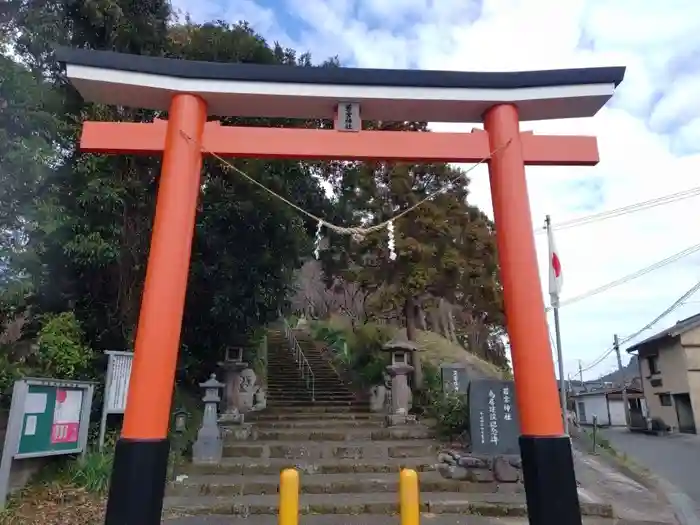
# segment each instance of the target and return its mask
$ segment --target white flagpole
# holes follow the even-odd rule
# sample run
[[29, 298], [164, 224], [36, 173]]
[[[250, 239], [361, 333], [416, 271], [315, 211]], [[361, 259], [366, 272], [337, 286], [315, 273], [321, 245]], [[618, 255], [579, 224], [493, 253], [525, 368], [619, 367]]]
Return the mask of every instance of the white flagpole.
[[[550, 288], [550, 296], [552, 309], [554, 318], [555, 338], [558, 366], [560, 402], [562, 413], [564, 432], [567, 436], [569, 433], [567, 411], [567, 395], [565, 387], [564, 367], [563, 360], [561, 339], [559, 309], [559, 294], [555, 290], [555, 294]], [[545, 221], [547, 231], [549, 254], [549, 259], [548, 268], [551, 276], [552, 269], [551, 267], [552, 263], [551, 258], [553, 248], [552, 244], [551, 221], [550, 216], [547, 215]]]

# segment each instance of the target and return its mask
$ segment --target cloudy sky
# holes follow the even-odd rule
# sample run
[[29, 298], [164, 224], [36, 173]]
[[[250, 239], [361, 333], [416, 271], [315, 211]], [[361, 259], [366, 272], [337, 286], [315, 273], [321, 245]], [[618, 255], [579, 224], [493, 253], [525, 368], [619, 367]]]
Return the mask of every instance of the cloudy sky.
[[[198, 21], [222, 19], [232, 22], [246, 20], [265, 37], [301, 51], [311, 51], [317, 61], [336, 54], [345, 66], [496, 71], [562, 68], [601, 65], [626, 65], [626, 79], [609, 105], [593, 119], [530, 123], [523, 127], [541, 133], [598, 135], [602, 162], [595, 168], [529, 168], [528, 175], [534, 226], [540, 226], [548, 213], [554, 224], [700, 186], [700, 2], [692, 0], [668, 0], [664, 3], [632, 0], [172, 0], [175, 5]], [[563, 300], [574, 297], [657, 262], [700, 241], [700, 196], [647, 210], [554, 233], [564, 268]], [[696, 253], [629, 283], [560, 309], [566, 374], [577, 372], [579, 359], [585, 368], [610, 347], [615, 332], [623, 338], [649, 323], [700, 279], [700, 255]], [[492, 213], [486, 169], [472, 171], [472, 201]], [[638, 340], [700, 310], [700, 292]], [[589, 379], [612, 370], [615, 365], [614, 353], [583, 375]], [[537, 234], [543, 285], [547, 284], [546, 236]], [[456, 129], [435, 124], [434, 130]]]

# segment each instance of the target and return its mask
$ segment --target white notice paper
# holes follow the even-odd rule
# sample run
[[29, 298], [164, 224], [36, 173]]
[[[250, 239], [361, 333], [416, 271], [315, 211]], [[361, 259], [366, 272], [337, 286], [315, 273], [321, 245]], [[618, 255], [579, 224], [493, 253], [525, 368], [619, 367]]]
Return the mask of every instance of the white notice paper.
[[53, 422], [55, 424], [64, 424], [68, 423], [75, 424], [80, 422], [80, 415], [82, 404], [83, 390], [58, 390]]
[[37, 416], [31, 415], [26, 418], [26, 423], [24, 433], [24, 435], [28, 436], [32, 436], [36, 434]]
[[47, 403], [47, 395], [44, 393], [28, 393], [25, 399], [24, 408], [24, 414], [32, 414], [43, 413], [46, 411]]

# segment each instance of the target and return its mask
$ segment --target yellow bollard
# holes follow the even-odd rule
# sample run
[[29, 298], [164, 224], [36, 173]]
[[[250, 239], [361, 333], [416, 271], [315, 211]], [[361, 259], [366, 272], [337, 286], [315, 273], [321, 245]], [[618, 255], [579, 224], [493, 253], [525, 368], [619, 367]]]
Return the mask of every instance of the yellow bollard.
[[419, 489], [418, 476], [415, 470], [409, 469], [403, 469], [400, 473], [400, 519], [401, 525], [419, 525], [420, 518], [419, 509], [420, 504], [419, 497]]
[[294, 469], [286, 469], [281, 472], [279, 493], [280, 497], [279, 508], [279, 525], [298, 525], [299, 519], [299, 473]]

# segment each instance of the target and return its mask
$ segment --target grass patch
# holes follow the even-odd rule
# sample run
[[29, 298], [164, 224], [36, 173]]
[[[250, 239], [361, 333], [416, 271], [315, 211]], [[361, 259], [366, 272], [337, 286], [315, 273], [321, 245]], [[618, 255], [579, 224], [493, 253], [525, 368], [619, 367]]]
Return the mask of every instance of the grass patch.
[[[486, 361], [471, 353], [460, 345], [452, 342], [440, 335], [436, 333], [428, 331], [417, 331], [417, 343], [420, 347], [422, 360], [430, 363], [438, 367], [442, 364], [453, 363], [462, 363], [466, 365], [469, 370], [485, 378], [499, 379], [503, 378], [503, 371], [491, 363]], [[405, 337], [405, 329], [401, 331]]]
[[[387, 340], [400, 334], [406, 337], [405, 329], [392, 326], [369, 323], [360, 326], [353, 332], [348, 322], [340, 317], [336, 316], [328, 320], [322, 321], [314, 321], [311, 326], [311, 332], [315, 338], [322, 340], [339, 352], [344, 341], [353, 355], [360, 350], [367, 352], [376, 351], [375, 345], [380, 341]], [[479, 377], [498, 379], [507, 379], [503, 370], [473, 354], [463, 347], [434, 332], [418, 330], [415, 343], [420, 347], [421, 363], [427, 362], [439, 368], [441, 364], [463, 363], [472, 375]], [[377, 333], [374, 338], [366, 334]]]

